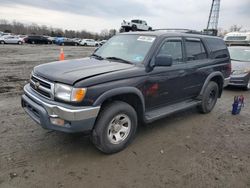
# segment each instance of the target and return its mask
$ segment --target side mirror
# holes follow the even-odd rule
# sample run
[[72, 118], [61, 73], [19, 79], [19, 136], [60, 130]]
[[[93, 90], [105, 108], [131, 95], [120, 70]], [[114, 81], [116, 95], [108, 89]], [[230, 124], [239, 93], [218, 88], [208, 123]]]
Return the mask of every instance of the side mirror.
[[157, 55], [155, 58], [155, 66], [171, 66], [173, 62], [173, 58], [171, 56], [167, 55]]

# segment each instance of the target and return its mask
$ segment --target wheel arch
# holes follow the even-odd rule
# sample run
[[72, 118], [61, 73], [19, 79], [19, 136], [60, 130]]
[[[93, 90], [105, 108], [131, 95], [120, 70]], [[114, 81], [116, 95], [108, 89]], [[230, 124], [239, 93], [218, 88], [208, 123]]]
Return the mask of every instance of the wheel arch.
[[124, 87], [120, 88], [112, 89], [104, 93], [100, 96], [98, 98], [94, 103], [93, 105], [95, 106], [99, 106], [103, 107], [104, 106], [110, 102], [115, 101], [117, 100], [122, 101], [127, 103], [133, 107], [137, 113], [138, 117], [138, 120], [143, 120], [145, 109], [145, 103], [143, 95], [139, 89], [132, 87]]
[[200, 92], [199, 97], [200, 98], [203, 94], [205, 90], [205, 89], [210, 81], [213, 81], [217, 83], [219, 87], [219, 95], [218, 97], [220, 98], [222, 94], [224, 82], [224, 77], [222, 73], [220, 72], [214, 72], [210, 74], [206, 79]]

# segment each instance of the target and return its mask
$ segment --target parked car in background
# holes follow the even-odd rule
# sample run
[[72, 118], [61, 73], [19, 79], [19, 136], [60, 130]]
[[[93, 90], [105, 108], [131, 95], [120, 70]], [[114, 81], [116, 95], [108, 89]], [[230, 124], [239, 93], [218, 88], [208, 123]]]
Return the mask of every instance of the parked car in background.
[[18, 44], [20, 45], [24, 43], [24, 40], [21, 38], [17, 36], [11, 35], [5, 35], [1, 37], [0, 40], [0, 44]]
[[250, 45], [250, 32], [231, 32], [227, 34], [226, 34], [224, 38], [225, 43], [229, 46], [234, 45]]
[[78, 43], [80, 43], [82, 39], [78, 38], [74, 38], [72, 39]]
[[47, 38], [43, 36], [35, 35], [31, 35], [25, 38], [24, 39], [25, 43], [34, 44], [52, 44], [52, 41]]
[[107, 40], [103, 40], [99, 42], [99, 46], [101, 46], [107, 42]]
[[249, 90], [250, 88], [250, 47], [246, 46], [232, 46], [234, 47], [229, 47], [229, 50], [231, 58], [232, 68], [232, 72], [230, 80], [229, 85], [238, 86], [239, 86], [245, 89], [245, 90]]
[[55, 42], [57, 45], [66, 46], [66, 45], [69, 46], [77, 46], [80, 44], [78, 42], [72, 39], [67, 38], [63, 37], [59, 37], [61, 38], [57, 38], [55, 41]]
[[83, 39], [82, 41], [81, 39], [80, 45], [85, 46], [98, 46], [98, 42], [97, 44], [96, 41], [92, 39]]
[[17, 35], [18, 37], [23, 39], [27, 37], [27, 35]]
[[131, 22], [128, 22], [124, 20], [121, 24], [121, 27], [120, 32], [138, 31], [148, 31], [152, 30], [152, 27], [148, 26], [146, 21], [142, 20], [131, 20]]

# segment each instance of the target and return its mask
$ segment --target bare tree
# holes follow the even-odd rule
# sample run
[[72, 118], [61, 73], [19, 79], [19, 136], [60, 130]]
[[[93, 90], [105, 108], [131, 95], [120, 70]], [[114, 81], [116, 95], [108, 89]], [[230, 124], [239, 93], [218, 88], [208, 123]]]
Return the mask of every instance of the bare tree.
[[41, 26], [35, 23], [29, 24], [24, 24], [15, 20], [11, 22], [6, 21], [8, 20], [0, 19], [0, 31], [16, 34], [37, 35], [45, 35], [55, 37], [59, 37], [78, 38], [88, 38], [98, 40], [107, 39], [111, 37], [116, 34], [116, 30], [114, 29], [107, 30], [107, 29], [102, 30], [101, 33], [95, 33], [83, 30], [82, 31], [68, 30], [63, 30], [59, 28], [57, 28], [49, 27], [45, 25], [41, 25]]
[[235, 32], [240, 31], [243, 27], [244, 26], [239, 26], [235, 24], [231, 26], [229, 30], [231, 32]]

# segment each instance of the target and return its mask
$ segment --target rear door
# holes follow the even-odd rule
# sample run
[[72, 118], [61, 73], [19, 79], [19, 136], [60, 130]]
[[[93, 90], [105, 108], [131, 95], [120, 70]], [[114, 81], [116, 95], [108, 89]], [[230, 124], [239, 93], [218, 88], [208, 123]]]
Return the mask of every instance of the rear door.
[[184, 41], [185, 41], [185, 48], [186, 72], [185, 87], [184, 85], [183, 91], [187, 96], [188, 97], [196, 97], [199, 93], [207, 76], [207, 71], [205, 67], [210, 64], [212, 60], [208, 59], [208, 54], [203, 42], [200, 38], [196, 38], [186, 37]]

